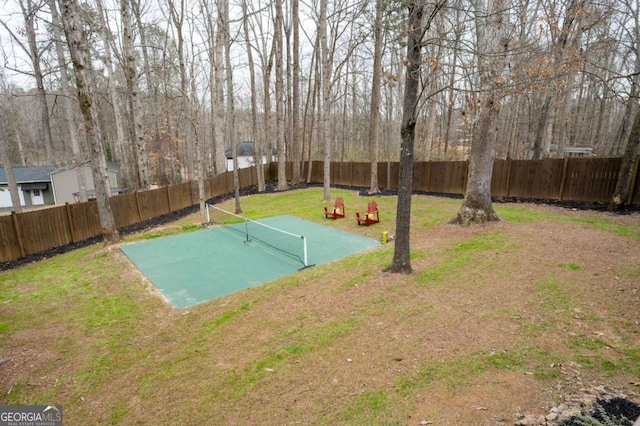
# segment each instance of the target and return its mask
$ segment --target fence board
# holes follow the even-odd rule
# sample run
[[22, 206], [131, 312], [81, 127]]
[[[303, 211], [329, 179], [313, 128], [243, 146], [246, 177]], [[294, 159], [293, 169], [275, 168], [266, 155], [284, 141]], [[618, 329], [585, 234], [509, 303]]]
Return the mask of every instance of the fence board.
[[311, 181], [314, 182], [322, 183], [323, 181], [323, 162], [321, 161], [313, 161], [312, 164], [311, 177]]
[[81, 203], [67, 204], [65, 207], [69, 213], [67, 217], [69, 221], [69, 228], [71, 232], [71, 237], [73, 242], [78, 242], [90, 238], [101, 235], [102, 229], [99, 217], [97, 203], [93, 200], [86, 203]]
[[136, 202], [135, 193], [128, 193], [111, 197], [110, 202], [114, 218], [115, 226], [118, 228], [123, 228], [140, 222], [141, 221]]
[[16, 215], [19, 230], [26, 255], [42, 252], [52, 248], [62, 246], [72, 242], [67, 222], [67, 218], [65, 205], [43, 209], [24, 212]]
[[18, 239], [12, 216], [10, 215], [0, 216], [0, 261], [8, 261], [20, 258], [21, 256], [20, 248]]
[[563, 200], [595, 202], [608, 202], [615, 189], [621, 162], [621, 158], [567, 158], [568, 161], [563, 196]]
[[217, 175], [211, 179], [212, 191], [212, 197], [217, 197], [229, 193], [229, 189], [227, 187], [226, 176], [222, 175]]
[[172, 211], [177, 211], [187, 207], [191, 206], [191, 202], [190, 183], [180, 183], [182, 184], [174, 185], [170, 186], [169, 197], [171, 207]]
[[365, 162], [356, 162], [358, 163], [353, 163], [351, 171], [351, 181], [350, 185], [357, 187], [369, 188], [371, 183], [371, 163]]
[[505, 197], [508, 191], [509, 177], [509, 173], [511, 164], [511, 160], [502, 160], [498, 159], [494, 161], [491, 184], [491, 195], [494, 197]]
[[413, 166], [413, 181], [412, 186], [414, 191], [420, 191], [429, 192], [429, 170], [430, 166], [428, 162], [415, 162]]
[[458, 161], [452, 162], [439, 161], [430, 163], [429, 185], [428, 192], [447, 194], [463, 194], [465, 189], [468, 164], [466, 161]]
[[544, 159], [542, 160], [512, 160], [511, 167], [511, 173], [509, 177], [510, 184], [508, 190], [507, 197], [530, 199], [536, 198], [541, 199], [549, 199], [558, 200], [560, 192], [560, 186], [562, 182], [562, 174], [564, 163], [563, 159]]
[[341, 185], [352, 186], [352, 163], [342, 163], [332, 162], [330, 167], [331, 167], [331, 184]]
[[254, 184], [253, 181], [254, 181], [253, 177], [255, 173], [254, 172], [253, 168], [246, 168], [242, 169], [238, 170], [239, 185], [240, 189], [244, 189], [250, 187]]
[[141, 220], [143, 221], [157, 217], [166, 214], [170, 213], [168, 200], [166, 197], [166, 190], [159, 188], [152, 190], [135, 192], [140, 212]]
[[394, 190], [398, 189], [399, 181], [399, 164], [396, 162], [383, 162], [378, 165], [379, 178], [378, 180], [379, 184], [379, 188], [384, 189]]

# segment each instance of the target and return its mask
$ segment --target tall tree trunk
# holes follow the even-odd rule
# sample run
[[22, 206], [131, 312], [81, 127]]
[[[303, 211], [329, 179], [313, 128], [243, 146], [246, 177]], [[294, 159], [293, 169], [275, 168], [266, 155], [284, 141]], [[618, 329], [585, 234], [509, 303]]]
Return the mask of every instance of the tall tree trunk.
[[328, 0], [320, 0], [320, 12], [318, 24], [318, 33], [320, 53], [320, 59], [319, 63], [321, 75], [321, 84], [322, 102], [319, 109], [319, 141], [324, 150], [323, 177], [323, 198], [325, 202], [331, 202], [331, 190], [330, 186], [331, 180], [331, 161], [332, 157], [331, 148], [331, 140], [327, 136], [327, 131], [329, 126], [330, 100], [330, 67], [326, 26], [327, 28], [327, 6]]
[[392, 263], [385, 270], [389, 272], [409, 274], [413, 271], [410, 260], [410, 237], [411, 203], [413, 180], [413, 165], [415, 130], [419, 101], [418, 91], [420, 84], [422, 57], [422, 47], [424, 0], [412, 0], [408, 4], [409, 16], [407, 38], [406, 75], [403, 104], [403, 114], [401, 130], [401, 142], [399, 168], [398, 197], [396, 223], [396, 239]]
[[138, 185], [137, 172], [133, 170], [135, 165], [130, 160], [130, 141], [126, 138], [123, 119], [120, 106], [121, 100], [117, 88], [117, 79], [114, 75], [114, 67], [112, 59], [110, 44], [111, 41], [102, 5], [102, 0], [97, 0], [96, 4], [98, 11], [100, 22], [100, 34], [104, 47], [104, 54], [103, 59], [105, 67], [108, 89], [114, 115], [114, 125], [116, 129], [115, 152], [115, 159], [121, 163], [121, 169], [123, 172], [125, 185], [130, 188], [133, 183], [136, 190], [140, 187]]
[[229, 19], [229, 0], [220, 0], [218, 3], [219, 13], [221, 16], [220, 22], [223, 23], [225, 62], [225, 77], [227, 96], [226, 100], [227, 112], [225, 132], [227, 140], [231, 148], [233, 157], [233, 177], [234, 189], [235, 211], [236, 215], [242, 213], [240, 198], [240, 184], [239, 179], [237, 143], [235, 124], [235, 110], [233, 86], [233, 69], [231, 65], [231, 41]]
[[381, 95], [382, 65], [382, 21], [384, 13], [384, 0], [376, 0], [376, 11], [374, 29], [374, 58], [373, 66], [371, 103], [370, 112], [369, 133], [368, 137], [369, 141], [369, 157], [371, 170], [369, 194], [375, 194], [380, 192], [378, 184], [378, 162], [379, 142], [378, 144]]
[[[221, 56], [223, 47], [221, 39], [222, 34], [216, 30], [216, 26], [212, 19], [213, 13], [210, 7], [208, 0], [202, 0], [202, 5], [205, 12], [207, 40], [207, 47], [209, 55], [209, 90], [210, 110], [212, 126], [212, 133], [210, 149], [213, 153], [213, 163], [214, 174], [219, 174], [226, 171], [226, 162], [223, 131], [224, 115], [223, 105], [224, 95], [222, 88], [223, 71], [222, 60]], [[217, 23], [219, 26], [219, 19]]]
[[225, 137], [225, 132], [224, 89], [224, 45], [225, 41], [224, 24], [220, 11], [218, 9], [217, 18], [217, 27], [215, 30], [215, 40], [213, 49], [214, 73], [214, 96], [212, 96], [214, 139], [215, 173], [219, 174], [227, 171], [227, 165], [225, 153], [226, 144]]
[[282, 33], [283, 21], [282, 0], [275, 0], [276, 13], [274, 27], [274, 40], [276, 47], [275, 59], [276, 63], [276, 82], [275, 86], [276, 104], [276, 118], [277, 136], [278, 158], [278, 181], [277, 186], [278, 190], [286, 190], [288, 187], [286, 177], [286, 156], [285, 141], [284, 92], [283, 58], [284, 54]]
[[257, 93], [255, 73], [255, 67], [253, 57], [253, 49], [250, 40], [248, 21], [249, 20], [247, 6], [247, 1], [243, 0], [242, 4], [243, 16], [243, 31], [245, 37], [250, 78], [251, 100], [251, 132], [254, 150], [254, 162], [256, 170], [258, 191], [262, 193], [265, 189], [265, 185], [263, 163], [263, 152], [264, 144], [258, 141], [257, 103]]
[[173, 0], [168, 0], [169, 11], [171, 20], [176, 33], [176, 41], [178, 65], [180, 80], [179, 114], [181, 117], [177, 123], [178, 129], [182, 130], [177, 137], [182, 138], [183, 155], [185, 159], [185, 174], [188, 180], [194, 180], [194, 174], [195, 168], [193, 151], [192, 146], [191, 127], [186, 124], [191, 120], [190, 113], [191, 104], [189, 99], [188, 90], [189, 85], [187, 79], [186, 71], [185, 44], [183, 28], [185, 13], [185, 0], [176, 0], [180, 3], [177, 8]]
[[[319, 38], [316, 37], [314, 49], [312, 56], [311, 68], [313, 72], [314, 77], [309, 79], [308, 93], [306, 105], [305, 117], [309, 117], [308, 122], [309, 130], [304, 132], [306, 137], [308, 133], [308, 141], [307, 160], [308, 164], [307, 177], [307, 183], [311, 182], [312, 171], [312, 167], [313, 138], [316, 120], [316, 107], [319, 102], [320, 83], [319, 46]], [[305, 126], [307, 122], [305, 119]]]
[[66, 60], [64, 56], [64, 48], [62, 44], [62, 29], [59, 18], [57, 6], [54, 0], [47, 0], [48, 5], [52, 16], [52, 29], [54, 36], [54, 41], [58, 63], [60, 70], [60, 84], [62, 89], [63, 97], [62, 102], [69, 134], [69, 140], [73, 157], [72, 164], [76, 166], [76, 178], [78, 186], [79, 201], [84, 202], [88, 201], [86, 177], [83, 167], [80, 167], [84, 160], [81, 153], [75, 121], [75, 115], [73, 110], [71, 90], [69, 86], [69, 78], [67, 73]]
[[[616, 186], [608, 207], [610, 211], [614, 211], [621, 210], [623, 207], [631, 202], [630, 195], [630, 190], [634, 174], [634, 166], [636, 159], [640, 154], [640, 109], [636, 108], [636, 115], [623, 156]], [[628, 102], [637, 102], [637, 100], [631, 100]], [[636, 177], [639, 170], [635, 170]]]
[[270, 84], [276, 48], [275, 40], [273, 40], [269, 55], [263, 55], [261, 59], [262, 60], [263, 76], [263, 104], [264, 124], [264, 128], [266, 151], [266, 159], [265, 164], [269, 165], [272, 161], [273, 142], [275, 138], [273, 134], [271, 96]]
[[37, 9], [31, 0], [19, 0], [20, 5], [25, 22], [25, 28], [28, 41], [30, 58], [32, 63], [38, 96], [38, 100], [42, 130], [42, 135], [46, 156], [47, 162], [54, 165], [58, 163], [57, 159], [54, 155], [53, 150], [53, 145], [46, 91], [44, 87], [44, 80], [40, 62], [40, 53], [37, 46], [35, 23]]
[[[199, 208], [201, 224], [205, 224], [207, 221], [207, 216], [205, 190], [205, 183], [203, 153], [202, 146], [199, 135], [200, 121], [200, 106], [195, 104], [191, 114], [192, 120], [193, 144], [195, 160], [194, 169], [198, 186], [198, 192]], [[198, 91], [196, 87], [196, 83], [195, 78], [191, 78], [191, 90], [190, 97], [194, 100], [194, 104], [198, 98]], [[193, 62], [191, 65], [191, 72], [193, 76], [194, 71]]]
[[[20, 200], [17, 183], [13, 169], [11, 150], [11, 147], [8, 128], [10, 116], [4, 105], [0, 104], [0, 166], [4, 169], [7, 180], [13, 210], [17, 213], [22, 212], [22, 206]], [[4, 78], [2, 74], [0, 74], [0, 81], [2, 84], [2, 89], [4, 89]]]
[[445, 129], [443, 153], [446, 159], [450, 143], [450, 135], [452, 124], [453, 111], [455, 107], [455, 103], [454, 99], [455, 93], [455, 85], [456, 71], [459, 51], [458, 47], [461, 37], [463, 24], [460, 22], [461, 10], [460, 8], [455, 8], [456, 24], [454, 31], [454, 39], [453, 56], [451, 64], [451, 70], [449, 71], [448, 92], [448, 101], [445, 125]]
[[303, 143], [300, 130], [300, 96], [299, 92], [300, 86], [300, 60], [299, 58], [300, 50], [299, 29], [300, 31], [299, 12], [299, 0], [291, 0], [292, 8], [293, 44], [293, 61], [292, 65], [293, 69], [292, 88], [292, 139], [291, 143], [292, 149], [291, 155], [292, 159], [292, 184], [298, 184], [301, 180], [301, 173], [302, 151]]
[[148, 190], [150, 184], [148, 170], [148, 157], [142, 117], [143, 112], [141, 103], [136, 62], [136, 53], [133, 40], [133, 31], [128, 0], [121, 0], [121, 15], [123, 27], [124, 61], [124, 72], [127, 83], [127, 92], [135, 146], [136, 159], [138, 175], [138, 186], [143, 190]]
[[119, 238], [109, 200], [110, 190], [107, 177], [106, 164], [102, 142], [97, 127], [97, 115], [94, 103], [93, 74], [86, 35], [84, 33], [80, 7], [76, 0], [60, 0], [61, 4], [62, 18], [68, 46], [74, 67], [74, 71], [80, 107], [84, 120], [84, 127], [90, 150], [90, 160], [102, 233], [106, 243], [116, 243]]
[[505, 77], [501, 74], [506, 65], [506, 60], [509, 41], [506, 35], [508, 20], [504, 14], [504, 0], [489, 0], [486, 12], [483, 6], [483, 0], [475, 0], [475, 5], [477, 44], [478, 48], [478, 70], [480, 78], [481, 100], [481, 109], [473, 129], [473, 140], [470, 153], [467, 185], [463, 202], [459, 212], [451, 222], [465, 225], [499, 220], [493, 208], [491, 198], [491, 180], [495, 155], [495, 139], [491, 133], [494, 128], [494, 120], [498, 116], [501, 104], [502, 88], [505, 84]]
[[[135, 17], [139, 33], [143, 63], [143, 72], [146, 78], [147, 91], [150, 92], [149, 102], [150, 112], [152, 116], [153, 127], [154, 131], [153, 136], [153, 141], [156, 149], [160, 150], [160, 132], [158, 106], [158, 92], [157, 83], [151, 71], [151, 66], [149, 56], [149, 51], [147, 39], [147, 31], [143, 23], [139, 0], [130, 0], [132, 10]], [[160, 161], [158, 165], [162, 165], [164, 161]]]

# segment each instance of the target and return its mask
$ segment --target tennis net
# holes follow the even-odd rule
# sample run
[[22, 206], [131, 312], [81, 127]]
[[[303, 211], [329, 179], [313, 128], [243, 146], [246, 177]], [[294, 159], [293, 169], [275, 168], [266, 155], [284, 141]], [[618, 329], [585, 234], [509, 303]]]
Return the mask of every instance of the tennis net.
[[243, 238], [244, 242], [249, 244], [256, 243], [268, 249], [273, 253], [292, 259], [303, 264], [303, 269], [314, 265], [309, 265], [307, 251], [307, 242], [306, 237], [273, 227], [265, 223], [249, 219], [245, 217], [219, 208], [213, 205], [207, 204], [207, 221], [210, 225], [223, 227], [239, 235]]

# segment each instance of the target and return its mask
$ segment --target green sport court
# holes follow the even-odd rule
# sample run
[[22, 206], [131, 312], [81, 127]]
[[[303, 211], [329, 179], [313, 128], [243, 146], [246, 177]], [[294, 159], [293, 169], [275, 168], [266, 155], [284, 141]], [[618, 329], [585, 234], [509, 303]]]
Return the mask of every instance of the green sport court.
[[[175, 308], [183, 309], [288, 275], [310, 266], [323, 264], [379, 246], [379, 241], [287, 215], [262, 219], [258, 222], [251, 221], [225, 226], [214, 226], [199, 231], [126, 245], [120, 247], [126, 255]], [[303, 239], [299, 236], [305, 237], [307, 249], [305, 254]]]

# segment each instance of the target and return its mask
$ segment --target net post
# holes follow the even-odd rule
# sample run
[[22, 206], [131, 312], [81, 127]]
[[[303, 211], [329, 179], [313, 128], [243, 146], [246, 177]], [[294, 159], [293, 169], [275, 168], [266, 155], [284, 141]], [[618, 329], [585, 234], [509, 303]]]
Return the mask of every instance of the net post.
[[303, 244], [303, 248], [304, 266], [306, 267], [308, 266], [307, 251], [307, 242], [306, 237], [302, 236]]

